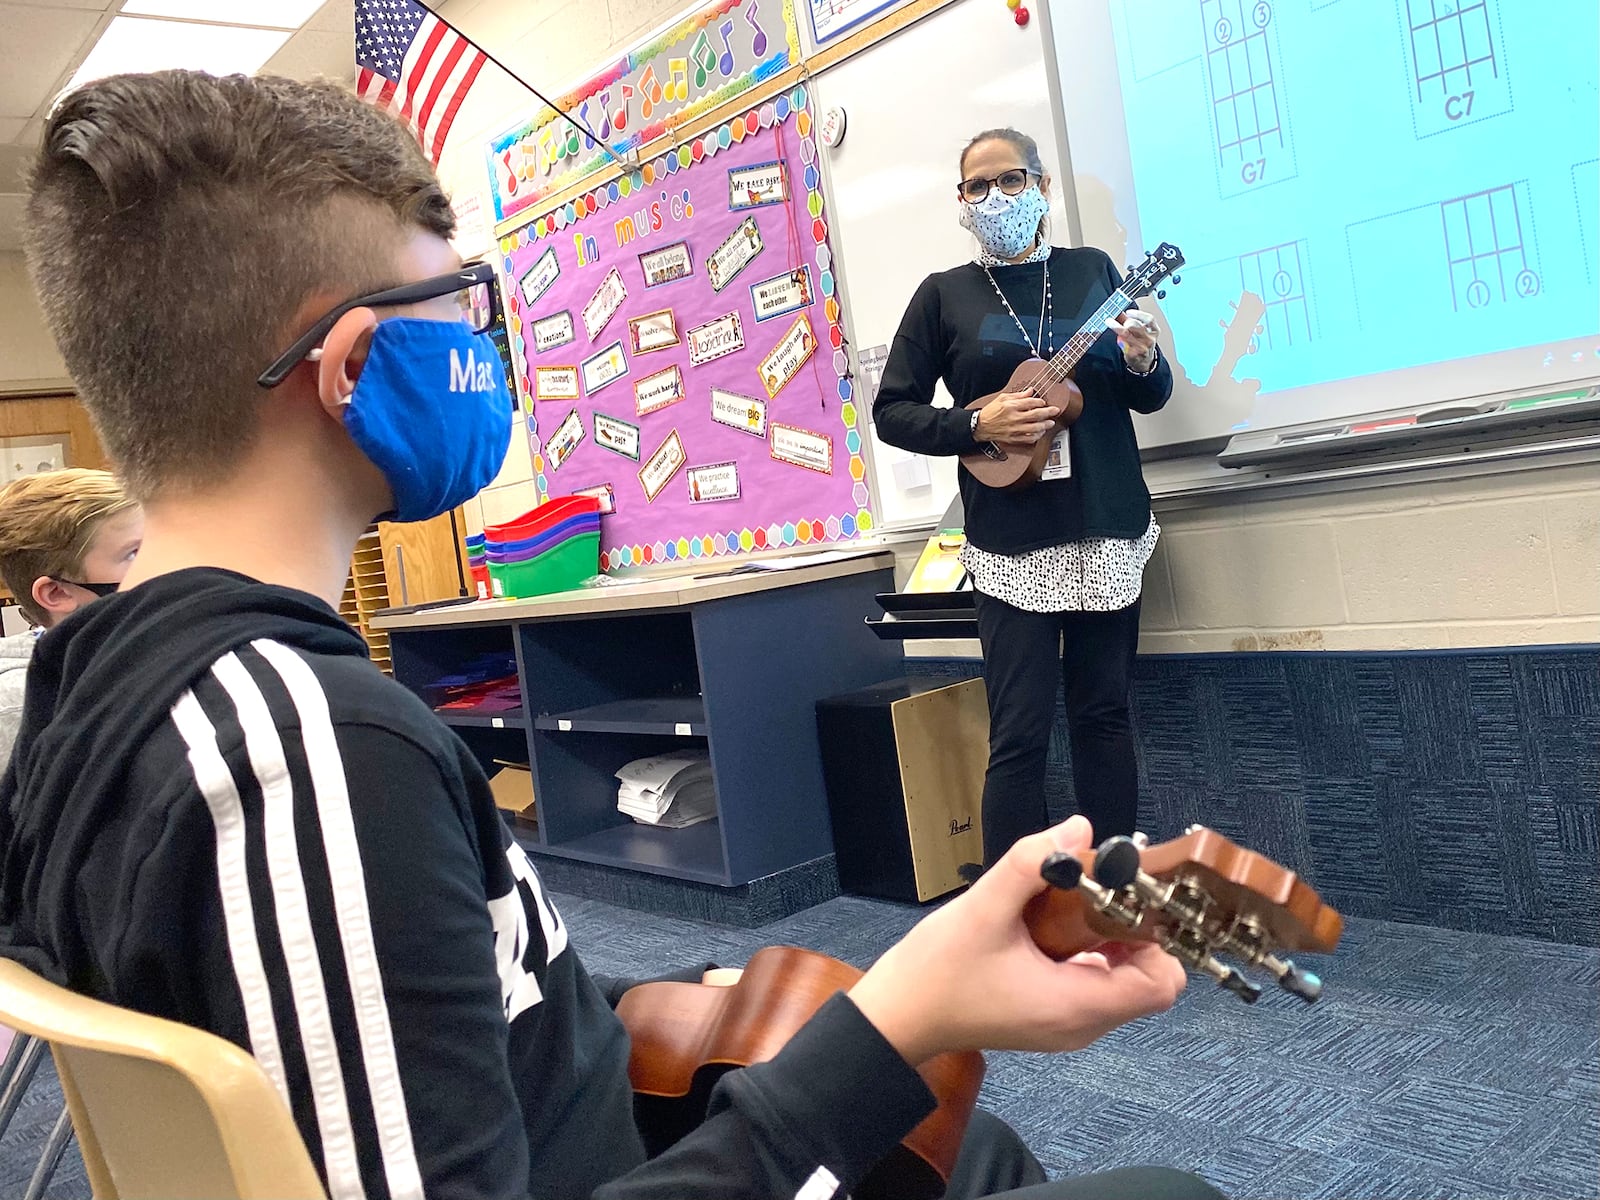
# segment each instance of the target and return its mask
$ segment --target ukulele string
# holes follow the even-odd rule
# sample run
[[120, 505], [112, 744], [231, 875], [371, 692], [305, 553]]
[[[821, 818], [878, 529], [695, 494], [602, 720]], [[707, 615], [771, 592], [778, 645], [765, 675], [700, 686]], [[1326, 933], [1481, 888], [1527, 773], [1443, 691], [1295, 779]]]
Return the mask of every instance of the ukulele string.
[[[1108, 317], [1111, 313], [1123, 310], [1133, 303], [1119, 288], [1106, 300], [1086, 324], [1085, 328], [1073, 337], [1060, 353], [1045, 362], [1040, 372], [1027, 386], [1031, 392], [1049, 377], [1054, 383], [1066, 382], [1072, 368], [1099, 335], [1087, 336], [1087, 329]], [[991, 275], [990, 282], [1027, 340], [1027, 331], [1018, 319]], [[1030, 348], [1038, 352], [1029, 338]]]

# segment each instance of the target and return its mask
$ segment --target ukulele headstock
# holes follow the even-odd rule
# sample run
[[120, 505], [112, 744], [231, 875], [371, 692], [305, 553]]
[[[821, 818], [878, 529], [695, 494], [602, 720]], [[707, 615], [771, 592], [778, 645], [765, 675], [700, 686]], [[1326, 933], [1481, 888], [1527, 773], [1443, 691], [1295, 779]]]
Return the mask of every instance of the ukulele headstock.
[[[1129, 267], [1127, 274], [1120, 291], [1131, 300], [1136, 300], [1158, 290], [1170, 276], [1174, 284], [1181, 281], [1175, 273], [1183, 267], [1185, 260], [1181, 250], [1171, 243], [1163, 242], [1153, 252], [1149, 252], [1144, 260], [1136, 267]], [[1164, 296], [1164, 290], [1158, 294]]]
[[1190, 968], [1213, 977], [1221, 986], [1253, 1004], [1261, 989], [1226, 959], [1266, 971], [1283, 989], [1311, 1003], [1321, 995], [1321, 980], [1281, 955], [1287, 951], [1332, 952], [1342, 932], [1342, 918], [1294, 873], [1202, 826], [1192, 826], [1180, 839], [1142, 848], [1129, 838], [1109, 838], [1094, 853], [1052, 855], [1041, 867], [1042, 876], [1059, 891], [1044, 894], [1045, 903], [1030, 919], [1030, 927], [1045, 953], [1070, 949], [1065, 931], [1051, 929], [1052, 898], [1068, 895], [1082, 902], [1084, 923], [1103, 940], [1154, 941]]

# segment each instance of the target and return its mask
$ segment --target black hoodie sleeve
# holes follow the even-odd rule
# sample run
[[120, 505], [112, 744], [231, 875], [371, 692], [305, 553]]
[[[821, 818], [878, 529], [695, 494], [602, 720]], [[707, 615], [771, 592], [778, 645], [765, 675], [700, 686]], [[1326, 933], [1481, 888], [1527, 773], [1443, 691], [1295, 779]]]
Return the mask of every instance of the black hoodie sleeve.
[[[153, 845], [141, 868], [117, 956], [119, 978], [152, 981], [157, 958], [173, 992], [209, 991], [180, 1015], [240, 1040], [285, 1093], [303, 1138], [333, 1197], [522, 1200], [528, 1196], [529, 1146], [507, 1055], [508, 1029], [485, 874], [460, 793], [431, 754], [392, 732], [364, 725], [269, 723], [248, 690], [254, 681], [267, 693], [272, 685], [253, 654], [245, 653], [227, 680], [240, 699], [236, 709], [208, 683], [178, 719], [211, 821], [166, 823], [171, 835]], [[172, 936], [188, 912], [217, 914], [208, 969], [184, 979], [198, 937]], [[216, 858], [209, 866], [196, 860], [196, 842]]]

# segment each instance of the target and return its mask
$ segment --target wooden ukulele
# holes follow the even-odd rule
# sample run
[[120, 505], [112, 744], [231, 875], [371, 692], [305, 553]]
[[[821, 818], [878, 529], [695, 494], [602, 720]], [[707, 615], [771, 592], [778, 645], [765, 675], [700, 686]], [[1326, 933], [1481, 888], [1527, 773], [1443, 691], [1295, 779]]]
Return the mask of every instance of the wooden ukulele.
[[[1216, 956], [1221, 953], [1267, 971], [1285, 990], [1310, 1003], [1320, 996], [1321, 980], [1277, 955], [1282, 949], [1331, 953], [1342, 934], [1342, 918], [1294, 873], [1204, 827], [1192, 826], [1181, 838], [1141, 849], [1130, 838], [1110, 838], [1095, 852], [1053, 855], [1040, 866], [1051, 887], [1028, 904], [1023, 917], [1039, 948], [1057, 962], [1108, 941], [1152, 941], [1251, 1004], [1261, 989]], [[732, 987], [670, 982], [644, 984], [627, 991], [616, 1009], [632, 1039], [629, 1073], [645, 1125], [669, 1130], [654, 1154], [700, 1122], [716, 1079], [730, 1069], [770, 1060], [834, 993], [848, 989], [863, 972], [824, 955], [790, 946], [758, 950]], [[981, 1053], [940, 1054], [918, 1068], [940, 1104], [880, 1163], [853, 1196], [901, 1199], [942, 1196], [985, 1074]]]
[[1131, 268], [1121, 287], [1110, 295], [1061, 350], [1048, 361], [1031, 357], [1017, 367], [1001, 391], [981, 397], [966, 406], [970, 410], [980, 410], [1002, 393], [1031, 393], [1061, 410], [1050, 432], [1033, 444], [984, 442], [980, 451], [961, 456], [961, 462], [980, 483], [1001, 490], [1020, 490], [1036, 483], [1044, 472], [1055, 435], [1078, 419], [1085, 400], [1071, 375], [1095, 341], [1106, 331], [1106, 321], [1133, 307], [1136, 300], [1155, 291], [1170, 275], [1174, 284], [1180, 281], [1174, 273], [1184, 265], [1184, 257], [1177, 247], [1163, 241], [1137, 268]]

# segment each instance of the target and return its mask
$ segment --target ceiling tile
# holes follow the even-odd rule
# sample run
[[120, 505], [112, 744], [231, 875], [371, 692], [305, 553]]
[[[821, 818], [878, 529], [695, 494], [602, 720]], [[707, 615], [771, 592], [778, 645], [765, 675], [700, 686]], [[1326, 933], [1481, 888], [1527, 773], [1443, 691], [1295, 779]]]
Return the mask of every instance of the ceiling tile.
[[0, 117], [31, 117], [53, 99], [55, 87], [72, 66], [83, 57], [103, 18], [101, 12], [0, 3], [0, 28], [5, 28], [8, 43], [27, 48], [25, 53], [11, 56], [0, 76]]
[[22, 133], [28, 122], [26, 118], [0, 118], [0, 146], [6, 146], [14, 142]]
[[0, 193], [0, 252], [13, 252], [20, 251], [22, 247], [21, 235], [24, 198], [21, 194]]
[[349, 31], [335, 33], [302, 28], [261, 68], [261, 73], [279, 75], [302, 80], [326, 78], [344, 82], [355, 78], [353, 24]]
[[98, 12], [108, 11], [117, 8], [119, 0], [24, 0], [30, 6], [57, 9], [74, 9]]
[[308, 30], [330, 32], [339, 32], [350, 31], [353, 39], [355, 15], [355, 0], [329, 0], [303, 27]]

